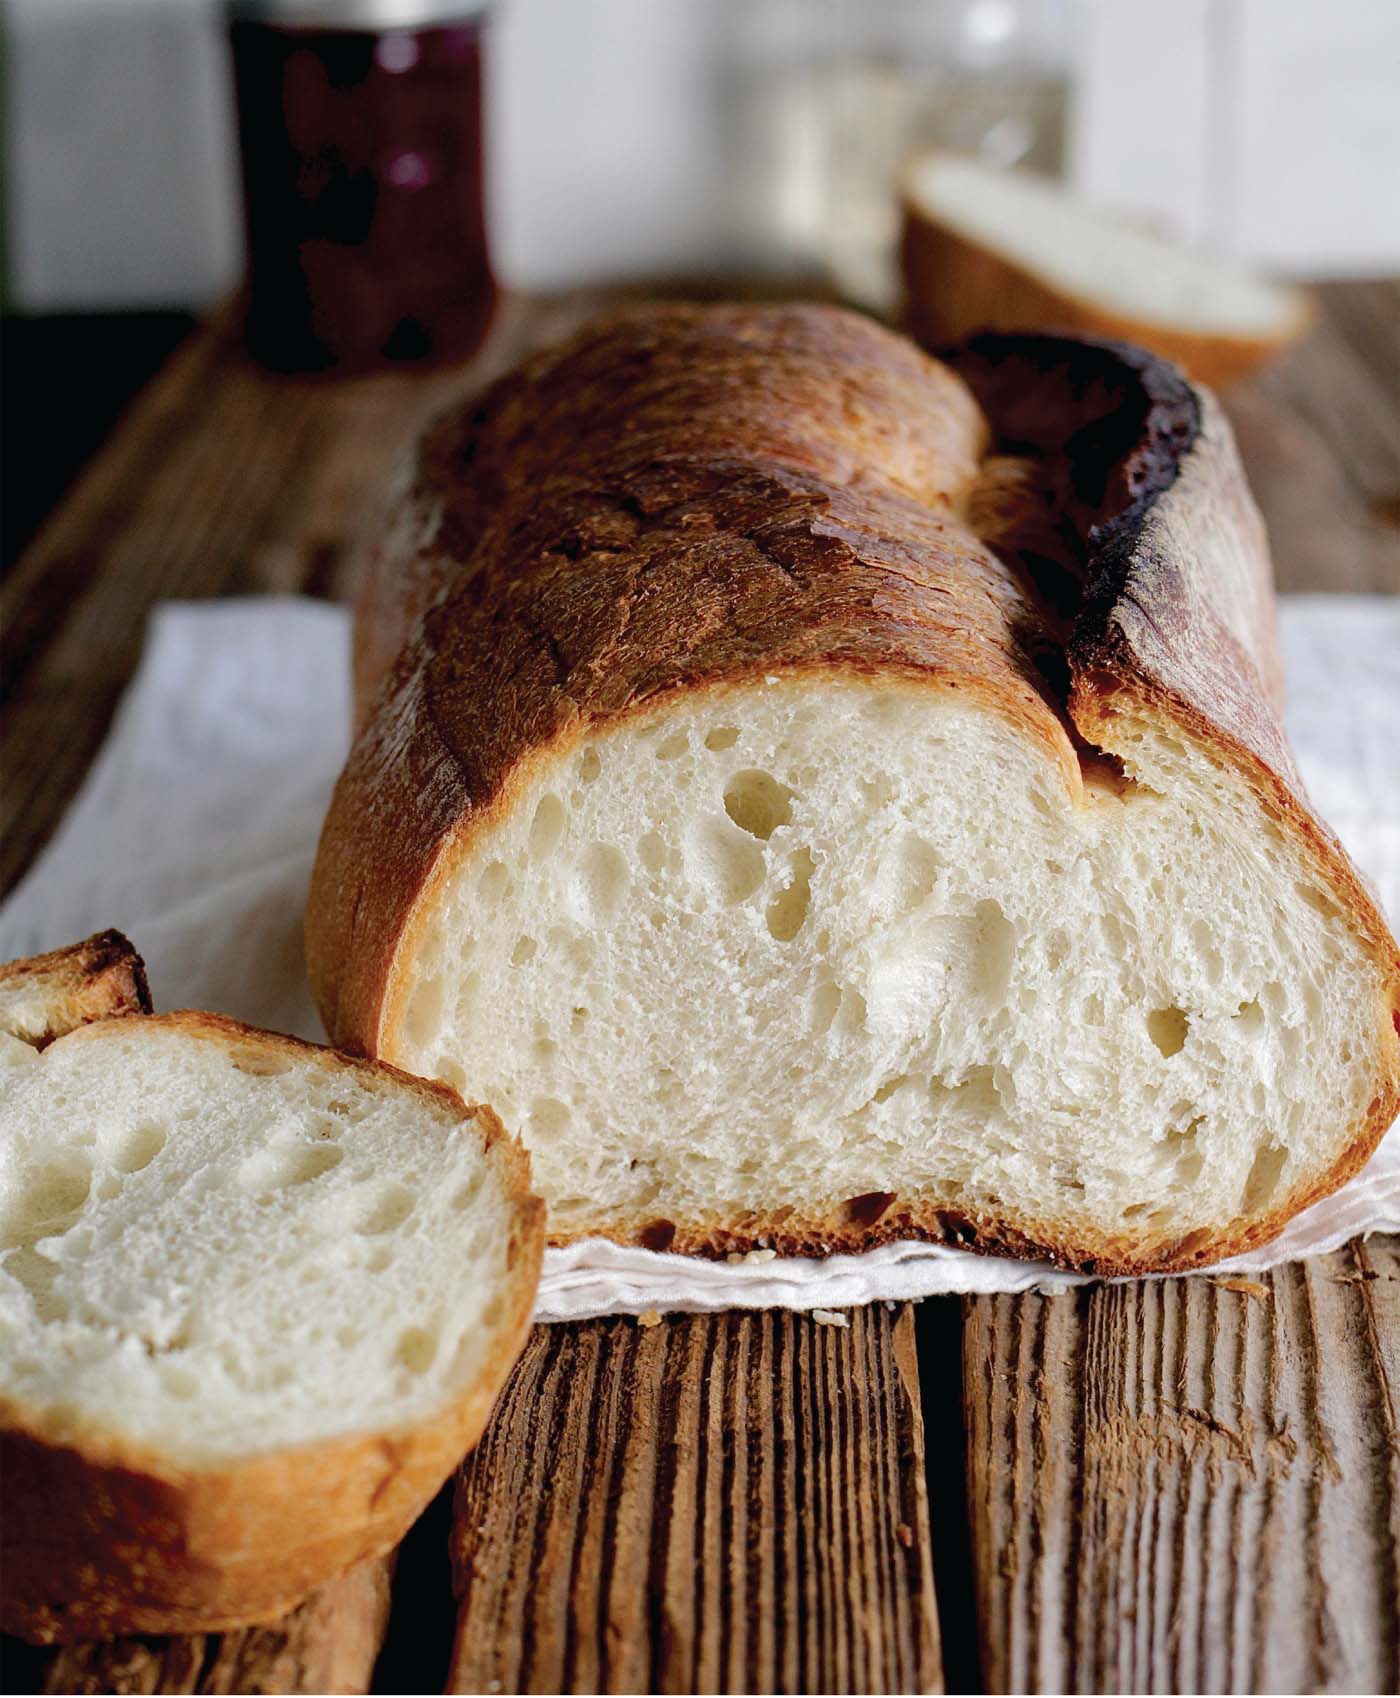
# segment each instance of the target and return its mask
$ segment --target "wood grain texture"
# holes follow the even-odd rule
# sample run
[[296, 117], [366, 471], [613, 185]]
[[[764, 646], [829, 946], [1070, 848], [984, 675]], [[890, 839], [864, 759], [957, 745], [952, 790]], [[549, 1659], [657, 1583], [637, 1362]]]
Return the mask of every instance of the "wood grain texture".
[[84, 1642], [45, 1653], [37, 1690], [52, 1693], [308, 1694], [317, 1693], [367, 1693], [389, 1618], [391, 1562], [374, 1560], [318, 1590], [305, 1603], [278, 1622], [221, 1633], [162, 1638], [146, 1637]]
[[500, 1402], [492, 1428], [459, 1477], [453, 1554], [460, 1607], [451, 1690], [543, 1692], [940, 1691], [920, 1405], [911, 1310], [851, 1309], [847, 1329], [781, 1311], [676, 1318], [648, 1329], [627, 1319], [537, 1329]]
[[1222, 400], [1234, 427], [1250, 482], [1267, 524], [1279, 589], [1286, 591], [1323, 590], [1356, 593], [1400, 593], [1400, 284], [1378, 282], [1330, 285], [1317, 292], [1320, 310], [1313, 329], [1299, 345], [1246, 383], [1228, 390]]
[[991, 1691], [1174, 1692], [1274, 1691], [1381, 1692], [1400, 1687], [1400, 1241], [1380, 1238], [1246, 1280], [1208, 1277], [1091, 1287], [1067, 1295], [975, 1298], [965, 1305], [964, 1390], [969, 1437], [968, 1487], [986, 1682]]

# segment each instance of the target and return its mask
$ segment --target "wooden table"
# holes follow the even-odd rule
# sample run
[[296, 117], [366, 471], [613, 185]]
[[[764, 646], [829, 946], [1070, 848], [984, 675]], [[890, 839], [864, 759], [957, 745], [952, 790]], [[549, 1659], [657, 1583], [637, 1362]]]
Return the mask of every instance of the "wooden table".
[[[6, 1644], [7, 1683], [55, 1691], [494, 1690], [1397, 1690], [1400, 1676], [1400, 1240], [1374, 1239], [1252, 1281], [1209, 1277], [1088, 1287], [1070, 1295], [951, 1299], [850, 1311], [844, 1329], [782, 1312], [537, 1328], [478, 1449], [389, 1563], [336, 1581], [281, 1624], [192, 1640], [131, 1640], [42, 1653]], [[219, 323], [192, 335], [142, 396], [2, 586], [5, 716], [0, 889], [21, 875], [58, 821], [106, 731], [156, 599], [284, 590], [340, 597], [351, 585], [354, 539], [390, 460], [420, 418], [450, 391], [508, 365], [524, 347], [564, 331], [596, 302], [511, 302], [471, 372], [338, 383], [274, 379], [252, 368]], [[1322, 290], [1323, 315], [1308, 341], [1229, 401], [1256, 490], [1270, 522], [1281, 587], [1400, 593], [1400, 284], [1351, 284]]]

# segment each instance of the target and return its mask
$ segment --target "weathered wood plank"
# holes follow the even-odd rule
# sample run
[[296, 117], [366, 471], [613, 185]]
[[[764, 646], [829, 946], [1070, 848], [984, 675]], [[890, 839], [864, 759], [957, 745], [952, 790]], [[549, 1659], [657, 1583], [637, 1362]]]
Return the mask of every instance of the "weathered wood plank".
[[969, 1435], [969, 1493], [986, 1680], [990, 1690], [1116, 1692], [1395, 1691], [1400, 1684], [1400, 1239], [1375, 1239], [1246, 1281], [1204, 1277], [1093, 1287], [1066, 1296], [973, 1298], [965, 1306], [964, 1389]]
[[142, 1637], [83, 1642], [46, 1653], [22, 1652], [32, 1665], [37, 1690], [52, 1693], [304, 1694], [367, 1693], [389, 1618], [391, 1562], [375, 1560], [324, 1586], [281, 1621], [222, 1633], [171, 1637]]
[[936, 1691], [940, 1686], [913, 1311], [876, 1307], [848, 1312], [848, 1329], [779, 1311], [675, 1318], [650, 1328], [625, 1320], [536, 1329], [483, 1441], [459, 1475], [453, 1555], [460, 1605], [451, 1690], [543, 1692]]

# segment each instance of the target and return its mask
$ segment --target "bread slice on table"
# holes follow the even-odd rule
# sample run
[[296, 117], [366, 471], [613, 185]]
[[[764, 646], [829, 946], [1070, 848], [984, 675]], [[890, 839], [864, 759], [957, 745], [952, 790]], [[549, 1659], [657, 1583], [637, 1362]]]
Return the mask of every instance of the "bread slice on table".
[[668, 307], [618, 316], [541, 355], [430, 430], [379, 547], [359, 623], [364, 725], [333, 798], [314, 875], [307, 930], [311, 978], [335, 1039], [481, 1093], [525, 1137], [557, 1242], [586, 1235], [709, 1255], [761, 1246], [812, 1254], [919, 1236], [1113, 1273], [1185, 1268], [1267, 1241], [1293, 1213], [1359, 1169], [1400, 1104], [1400, 958], [1370, 894], [1306, 801], [1281, 724], [1275, 614], [1264, 538], [1218, 404], [1163, 361], [1125, 347], [1065, 338], [986, 336], [943, 364], [861, 317], [823, 307]]
[[123, 937], [109, 932], [71, 949], [0, 969], [0, 1470], [3, 1627], [34, 1641], [223, 1627], [279, 1615], [332, 1575], [393, 1547], [478, 1435], [528, 1327], [542, 1251], [542, 1209], [529, 1190], [527, 1158], [488, 1108], [466, 1108], [451, 1089], [205, 1013], [149, 1014], [141, 961]]
[[958, 155], [932, 151], [910, 161], [902, 174], [902, 253], [907, 319], [912, 333], [927, 346], [939, 350], [982, 330], [1052, 330], [1128, 339], [1182, 364], [1196, 380], [1221, 387], [1247, 375], [1299, 336], [1312, 316], [1307, 296], [1296, 288], [1270, 283], [1235, 262], [1216, 259], [1156, 235], [1119, 215], [1095, 208], [1050, 180], [1028, 173], [998, 169]]

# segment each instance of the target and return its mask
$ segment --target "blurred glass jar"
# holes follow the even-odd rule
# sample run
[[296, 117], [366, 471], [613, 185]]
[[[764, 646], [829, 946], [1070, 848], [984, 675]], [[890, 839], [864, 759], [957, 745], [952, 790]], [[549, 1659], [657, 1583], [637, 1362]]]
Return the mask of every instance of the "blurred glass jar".
[[873, 310], [887, 311], [896, 297], [897, 176], [904, 159], [923, 148], [941, 148], [1058, 177], [1063, 171], [1069, 109], [1073, 0], [753, 0], [739, 20], [740, 109], [734, 126], [747, 159], [742, 219], [755, 258], [769, 265], [820, 266], [844, 295]]
[[246, 335], [250, 350], [265, 364], [280, 370], [362, 370], [378, 364], [461, 358], [481, 344], [497, 297], [484, 228], [480, 42], [487, 6], [467, 0], [231, 0], [228, 9], [238, 113], [248, 265]]

